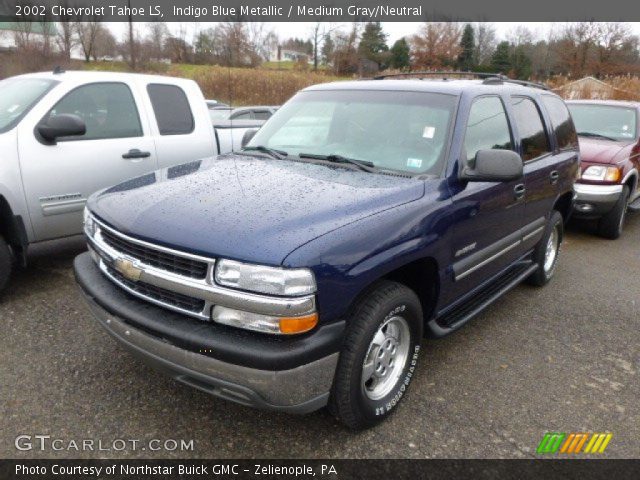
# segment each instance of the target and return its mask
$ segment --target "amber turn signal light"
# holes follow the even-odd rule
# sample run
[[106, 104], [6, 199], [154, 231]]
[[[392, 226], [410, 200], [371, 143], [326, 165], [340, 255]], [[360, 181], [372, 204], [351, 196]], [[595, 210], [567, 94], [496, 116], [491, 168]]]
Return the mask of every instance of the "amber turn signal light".
[[605, 177], [605, 181], [616, 182], [620, 180], [621, 176], [621, 172], [619, 168], [615, 167], [608, 167], [606, 171]]
[[318, 321], [318, 313], [314, 313], [309, 315], [298, 317], [284, 317], [279, 319], [279, 329], [282, 334], [297, 334], [309, 331], [317, 325]]

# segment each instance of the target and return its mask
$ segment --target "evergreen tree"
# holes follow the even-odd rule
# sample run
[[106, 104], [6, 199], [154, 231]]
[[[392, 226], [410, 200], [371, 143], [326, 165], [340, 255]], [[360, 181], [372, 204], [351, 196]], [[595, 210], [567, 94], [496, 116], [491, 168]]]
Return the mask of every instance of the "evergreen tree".
[[525, 49], [524, 45], [520, 45], [515, 48], [511, 57], [511, 67], [516, 78], [520, 79], [525, 80], [529, 79], [532, 73], [532, 67], [531, 60]]
[[358, 53], [361, 58], [365, 58], [374, 62], [381, 68], [386, 63], [388, 48], [386, 41], [387, 36], [383, 31], [380, 22], [370, 22], [365, 25], [358, 48]]
[[466, 24], [463, 31], [460, 44], [461, 50], [457, 60], [457, 65], [460, 70], [467, 71], [472, 71], [477, 63], [475, 60], [475, 39], [474, 30], [471, 24]]
[[410, 65], [410, 50], [409, 46], [407, 42], [403, 37], [395, 42], [390, 51], [390, 66], [395, 69], [400, 69], [400, 70], [408, 68]]
[[334, 43], [330, 34], [325, 34], [324, 38], [321, 51], [321, 55], [322, 63], [326, 65], [331, 64], [334, 52], [334, 47], [335, 49]]
[[491, 66], [493, 70], [497, 73], [501, 73], [506, 74], [511, 70], [511, 59], [509, 42], [505, 41], [499, 43], [491, 59]]

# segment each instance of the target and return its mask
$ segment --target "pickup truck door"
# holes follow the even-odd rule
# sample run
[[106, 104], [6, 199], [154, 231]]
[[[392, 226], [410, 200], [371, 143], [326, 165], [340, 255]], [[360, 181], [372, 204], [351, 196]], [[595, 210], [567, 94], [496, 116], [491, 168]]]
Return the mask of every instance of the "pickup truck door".
[[[126, 82], [99, 82], [78, 85], [65, 92], [59, 92], [55, 98], [45, 97], [47, 105], [40, 105], [20, 124], [18, 134], [18, 148], [24, 189], [36, 241], [78, 234], [82, 229], [82, 213], [87, 197], [97, 190], [149, 172], [157, 168], [155, 145], [151, 136], [138, 93]], [[55, 145], [49, 145], [38, 136], [36, 129], [38, 124], [50, 116], [63, 113], [79, 115], [87, 125], [86, 135], [59, 139]]]
[[[524, 179], [502, 182], [462, 182], [455, 175], [450, 178], [449, 185], [453, 203], [452, 266], [450, 284], [442, 288], [443, 296], [442, 307], [446, 306], [459, 299], [515, 261], [523, 253], [520, 247], [521, 230], [524, 225]], [[479, 150], [496, 149], [515, 149], [509, 122], [502, 99], [498, 96], [483, 96], [475, 99], [471, 105], [465, 129], [463, 155], [471, 163]]]

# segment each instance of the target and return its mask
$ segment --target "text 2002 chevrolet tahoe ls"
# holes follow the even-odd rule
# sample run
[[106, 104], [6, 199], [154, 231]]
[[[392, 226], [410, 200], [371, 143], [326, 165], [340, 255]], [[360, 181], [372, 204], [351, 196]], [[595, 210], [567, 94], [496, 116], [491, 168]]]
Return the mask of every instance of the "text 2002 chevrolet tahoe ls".
[[496, 78], [481, 80], [428, 81], [420, 80], [377, 80], [327, 84], [304, 89], [276, 113], [240, 153], [204, 160], [132, 180], [91, 196], [84, 226], [91, 250], [75, 259], [75, 276], [100, 324], [129, 350], [159, 367], [181, 382], [244, 405], [302, 413], [327, 405], [342, 422], [355, 429], [373, 425], [394, 411], [414, 375], [423, 334], [440, 337], [457, 329], [502, 294], [526, 278], [538, 286], [547, 283], [554, 273], [566, 218], [572, 207], [572, 189], [579, 163], [575, 129], [564, 102], [552, 93]]

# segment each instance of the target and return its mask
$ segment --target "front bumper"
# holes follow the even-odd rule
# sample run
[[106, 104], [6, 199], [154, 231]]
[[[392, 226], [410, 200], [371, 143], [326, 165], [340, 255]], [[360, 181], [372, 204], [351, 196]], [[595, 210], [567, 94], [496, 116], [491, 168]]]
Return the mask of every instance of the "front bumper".
[[[119, 289], [102, 275], [87, 252], [77, 257], [74, 263], [76, 278], [90, 308], [101, 326], [129, 351], [149, 364], [163, 371], [176, 380], [219, 397], [252, 407], [303, 414], [319, 409], [327, 403], [338, 359], [337, 351], [344, 325], [330, 325], [300, 339], [274, 339], [207, 324], [145, 303]], [[195, 351], [190, 340], [202, 343], [203, 348]]]
[[581, 218], [596, 218], [604, 215], [611, 211], [619, 199], [623, 189], [622, 185], [597, 185], [576, 183], [574, 186], [575, 198], [573, 212], [573, 216]]

